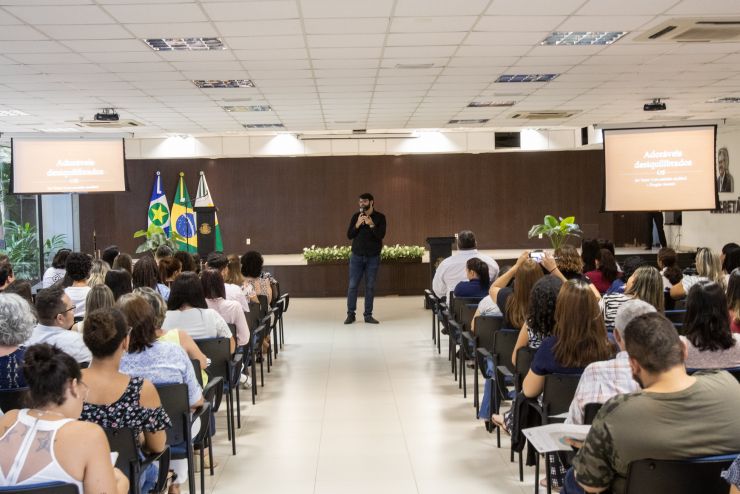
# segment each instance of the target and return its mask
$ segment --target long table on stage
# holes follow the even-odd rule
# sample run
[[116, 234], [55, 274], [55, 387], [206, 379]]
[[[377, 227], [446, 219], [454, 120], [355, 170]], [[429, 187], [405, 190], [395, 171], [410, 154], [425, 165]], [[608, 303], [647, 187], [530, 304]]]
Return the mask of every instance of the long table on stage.
[[[293, 297], [346, 297], [349, 269], [347, 263], [318, 264], [307, 264], [301, 254], [287, 254], [285, 255], [264, 255], [264, 270], [269, 272], [280, 282], [281, 290], [289, 292]], [[375, 296], [402, 295], [422, 295], [425, 289], [430, 288], [430, 266], [427, 252], [420, 263], [395, 262], [381, 263], [376, 284]], [[500, 266], [513, 265], [522, 250], [514, 249], [480, 250], [496, 260]], [[657, 249], [646, 251], [640, 248], [616, 248], [616, 255], [618, 262], [635, 255], [642, 257], [652, 264], [656, 262]], [[694, 262], [694, 253], [679, 253], [679, 263], [682, 268], [689, 266]], [[362, 281], [359, 295], [363, 294], [364, 289]]]

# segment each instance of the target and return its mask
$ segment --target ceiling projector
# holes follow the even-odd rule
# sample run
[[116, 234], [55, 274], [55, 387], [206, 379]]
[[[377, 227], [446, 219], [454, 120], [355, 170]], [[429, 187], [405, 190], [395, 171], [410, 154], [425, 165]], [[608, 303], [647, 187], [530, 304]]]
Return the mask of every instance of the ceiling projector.
[[662, 111], [666, 110], [666, 104], [663, 102], [658, 98], [653, 100], [651, 103], [647, 103], [643, 106], [644, 111]]
[[115, 109], [111, 108], [104, 108], [101, 113], [97, 113], [93, 116], [95, 121], [119, 121], [119, 115], [115, 111]]

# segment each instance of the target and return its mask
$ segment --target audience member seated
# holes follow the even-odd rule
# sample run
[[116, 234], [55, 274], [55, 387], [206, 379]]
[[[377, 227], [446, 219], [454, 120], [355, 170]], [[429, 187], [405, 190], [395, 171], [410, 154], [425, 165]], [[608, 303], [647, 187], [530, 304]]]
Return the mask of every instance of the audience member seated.
[[670, 280], [666, 273], [675, 268], [677, 264], [678, 257], [674, 249], [666, 247], [662, 247], [657, 254], [657, 264], [663, 279], [664, 290], [669, 290], [675, 283]]
[[242, 288], [244, 294], [251, 302], [258, 302], [257, 295], [265, 295], [270, 304], [273, 299], [272, 288], [268, 279], [262, 276], [263, 258], [259, 252], [253, 251], [247, 251], [241, 258], [241, 272], [244, 277], [244, 281]]
[[488, 265], [489, 271], [489, 276], [491, 280], [496, 280], [499, 272], [498, 264], [489, 256], [478, 252], [476, 240], [474, 233], [468, 230], [463, 230], [458, 235], [457, 243], [458, 251], [449, 257], [443, 260], [436, 269], [432, 284], [434, 293], [441, 299], [448, 297], [449, 293], [454, 290], [458, 283], [467, 280], [466, 269], [468, 258], [477, 257]]
[[23, 373], [22, 366], [26, 348], [24, 344], [30, 336], [36, 323], [31, 307], [24, 299], [17, 295], [3, 292], [0, 296], [0, 390], [4, 390], [22, 388], [27, 386]]
[[[91, 286], [86, 299], [86, 304], [87, 310], [91, 312], [98, 309], [110, 308], [114, 306], [115, 302], [113, 293], [109, 287], [103, 284]], [[73, 325], [72, 330], [81, 334], [83, 333], [84, 319]]]
[[647, 261], [638, 256], [630, 256], [622, 263], [622, 276], [617, 278], [612, 284], [605, 294], [606, 295], [613, 293], [624, 293], [626, 284], [627, 281], [638, 268], [644, 266], [649, 265]]
[[233, 354], [235, 347], [235, 343], [232, 337], [231, 331], [222, 316], [212, 309], [208, 308], [201, 282], [197, 274], [192, 272], [184, 272], [172, 283], [170, 297], [167, 302], [168, 310], [162, 326], [163, 330], [183, 329], [194, 339], [217, 337], [224, 337], [229, 338], [231, 351]]
[[596, 269], [586, 272], [586, 276], [594, 285], [601, 295], [605, 294], [619, 275], [617, 264], [614, 255], [607, 249], [601, 249], [596, 260]]
[[235, 285], [241, 289], [244, 281], [244, 277], [241, 273], [241, 266], [240, 257], [236, 254], [231, 254], [227, 256], [228, 260], [227, 273], [224, 279], [225, 283], [227, 283]]
[[159, 276], [160, 282], [170, 288], [175, 279], [183, 272], [181, 262], [173, 257], [165, 257], [158, 262]]
[[115, 245], [110, 245], [103, 250], [101, 254], [101, 260], [105, 262], [108, 266], [111, 270], [115, 261], [120, 252], [119, 246]]
[[714, 281], [724, 288], [726, 285], [721, 268], [720, 257], [708, 248], [700, 248], [697, 252], [695, 260], [697, 275], [684, 275], [680, 282], [671, 287], [670, 292], [671, 297], [676, 300], [684, 298], [688, 293], [691, 287], [699, 281]]
[[31, 285], [28, 281], [16, 279], [16, 280], [9, 284], [1, 293], [11, 294], [15, 294], [20, 296], [24, 299], [30, 304], [33, 304], [33, 300], [32, 289]]
[[92, 287], [98, 285], [103, 285], [105, 282], [105, 277], [108, 272], [111, 268], [106, 262], [100, 259], [94, 259], [91, 266], [90, 271], [90, 275], [88, 279], [88, 286]]
[[583, 262], [583, 268], [584, 272], [589, 272], [596, 269], [596, 259], [598, 258], [601, 247], [598, 239], [583, 239], [581, 245], [581, 258]]
[[740, 245], [734, 242], [731, 242], [724, 245], [721, 250], [720, 257], [720, 262], [722, 269], [726, 274], [731, 272], [733, 269], [727, 270], [726, 265], [725, 263], [727, 255], [731, 250], [740, 249]]
[[730, 323], [731, 331], [735, 334], [740, 333], [740, 268], [735, 268], [730, 275], [727, 292], [728, 310], [730, 318]]
[[189, 402], [193, 409], [203, 404], [202, 390], [197, 381], [192, 363], [183, 348], [176, 344], [160, 341], [157, 334], [155, 312], [149, 302], [142, 296], [138, 294], [128, 294], [121, 297], [116, 304], [123, 314], [131, 329], [127, 351], [121, 359], [120, 371], [127, 375], [145, 378], [155, 384], [185, 383], [188, 387]]
[[729, 278], [730, 273], [734, 270], [740, 267], [740, 247], [734, 249], [730, 249], [722, 262], [722, 266], [725, 283], [727, 285]]
[[553, 256], [556, 262], [557, 268], [566, 280], [575, 279], [584, 279], [583, 268], [583, 262], [576, 248], [569, 244], [565, 244], [553, 252]]
[[686, 367], [692, 369], [727, 368], [740, 367], [740, 335], [731, 333], [730, 326], [730, 320], [727, 308], [727, 298], [721, 287], [716, 282], [700, 281], [691, 287], [687, 299], [686, 312], [682, 330], [685, 336], [681, 338], [687, 344], [688, 354], [686, 358]]
[[[518, 258], [514, 266], [504, 274], [498, 277], [491, 287], [489, 293], [503, 314], [503, 328], [521, 329], [524, 324], [527, 314], [530, 296], [533, 286], [544, 274], [541, 264], [530, 258], [530, 251], [524, 251]], [[513, 287], [507, 286], [513, 278]]]
[[740, 430], [740, 389], [734, 377], [723, 371], [691, 376], [687, 375], [684, 364], [686, 350], [671, 322], [661, 314], [652, 313], [637, 317], [628, 324], [623, 335], [633, 375], [643, 390], [637, 393], [619, 395], [606, 402], [598, 414], [566, 478], [564, 493], [599, 492], [610, 488], [613, 494], [625, 494], [627, 470], [631, 462], [642, 459], [675, 460], [722, 454], [737, 453], [740, 449], [740, 435], [735, 432]]
[[[525, 398], [536, 398], [542, 393], [546, 375], [555, 373], [562, 374], [581, 374], [586, 366], [593, 362], [608, 359], [614, 355], [614, 350], [608, 339], [597, 301], [593, 295], [588, 283], [577, 278], [564, 282], [557, 298], [555, 313], [555, 323], [554, 334], [544, 339], [534, 356], [530, 369], [523, 382], [522, 391]], [[511, 430], [513, 414], [508, 413], [505, 426], [503, 415], [493, 415], [492, 422], [505, 430]]]
[[[241, 288], [241, 284], [238, 285], [224, 282], [225, 290], [225, 300], [235, 301], [239, 304], [243, 312], [249, 312], [249, 303]], [[224, 281], [229, 273], [229, 258], [221, 253], [214, 252], [208, 255], [206, 266], [221, 273], [220, 274]]]
[[167, 245], [160, 245], [156, 250], [154, 255], [155, 261], [158, 265], [163, 258], [169, 257], [173, 257], [175, 253], [172, 248]]
[[165, 301], [168, 299], [170, 291], [168, 287], [159, 281], [159, 271], [152, 255], [146, 254], [139, 259], [133, 267], [132, 280], [133, 288], [148, 287], [158, 291]]
[[190, 360], [197, 360], [202, 370], [203, 381], [204, 385], [208, 380], [205, 370], [208, 366], [207, 358], [202, 352], [193, 339], [186, 331], [174, 329], [167, 331], [161, 329], [163, 323], [166, 316], [167, 308], [166, 303], [159, 293], [147, 287], [144, 287], [135, 289], [134, 293], [144, 298], [151, 306], [155, 315], [155, 328], [157, 337], [159, 341], [172, 343], [181, 346], [188, 356]]
[[85, 301], [90, 288], [88, 281], [92, 264], [92, 259], [87, 254], [80, 252], [71, 252], [68, 256], [65, 265], [66, 275], [71, 279], [71, 285], [64, 289], [75, 308], [73, 317], [84, 317], [86, 308]]
[[15, 281], [12, 265], [6, 255], [5, 258], [0, 261], [0, 293], [11, 284]]
[[120, 269], [112, 269], [106, 274], [105, 281], [105, 285], [109, 287], [114, 295], [114, 299], [116, 300], [125, 294], [131, 293], [133, 289], [131, 276], [128, 271]]
[[640, 390], [639, 384], [634, 380], [624, 342], [624, 330], [631, 320], [644, 314], [656, 312], [656, 308], [644, 301], [633, 299], [626, 302], [618, 309], [615, 321], [614, 338], [620, 350], [613, 359], [594, 362], [590, 364], [585, 368], [580, 380], [565, 422], [575, 424], [583, 424], [586, 404], [595, 403], [603, 404], [615, 395], [636, 392]]
[[731, 486], [730, 490], [730, 494], [740, 494], [740, 456], [738, 456], [727, 471], [722, 472], [722, 476]]
[[112, 270], [125, 270], [131, 275], [133, 271], [133, 262], [132, 258], [129, 254], [125, 253], [120, 253], [115, 259], [112, 266]]
[[662, 276], [656, 268], [651, 266], [642, 266], [635, 271], [628, 279], [624, 293], [612, 293], [604, 296], [599, 303], [604, 317], [604, 321], [607, 327], [613, 327], [617, 311], [622, 304], [632, 299], [637, 299], [642, 300], [654, 306], [660, 312], [664, 312], [665, 297], [664, 293]]
[[482, 298], [488, 295], [490, 284], [490, 278], [487, 264], [475, 257], [468, 259], [466, 266], [466, 272], [467, 280], [459, 282], [454, 288], [454, 296], [462, 298], [464, 297], [471, 298]]
[[250, 331], [246, 319], [245, 314], [239, 302], [226, 299], [226, 294], [225, 285], [220, 272], [216, 269], [208, 268], [201, 272], [200, 276], [204, 294], [206, 301], [208, 307], [216, 311], [224, 320], [228, 324], [234, 324], [236, 328], [237, 345], [241, 346], [249, 344], [250, 339]]
[[547, 275], [537, 281], [532, 288], [529, 298], [526, 323], [522, 326], [512, 354], [512, 363], [516, 366], [516, 355], [519, 348], [526, 347], [537, 349], [541, 346], [543, 340], [554, 334], [556, 305], [557, 299], [563, 283], [561, 279], [555, 276]]
[[27, 401], [30, 409], [13, 410], [0, 418], [0, 486], [28, 486], [50, 482], [61, 482], [74, 484], [80, 493], [108, 493], [127, 494], [129, 486], [126, 477], [112, 465], [107, 438], [101, 428], [96, 425], [78, 420], [88, 391], [75, 360], [58, 348], [45, 344], [29, 347], [25, 355], [23, 371], [29, 386]]
[[63, 279], [66, 273], [65, 266], [67, 257], [71, 253], [71, 249], [63, 248], [58, 250], [53, 258], [51, 266], [44, 273], [42, 277], [42, 288], [48, 288], [59, 281]]
[[196, 261], [195, 256], [185, 251], [178, 251], [172, 256], [181, 263], [181, 272], [192, 272], [199, 273], [200, 271], [199, 261]]
[[92, 357], [90, 350], [86, 347], [81, 334], [70, 330], [74, 323], [73, 313], [75, 306], [65, 291], [60, 287], [55, 286], [50, 288], [40, 290], [36, 296], [36, 310], [39, 323], [35, 327], [30, 338], [25, 342], [26, 347], [40, 343], [45, 343], [56, 346], [71, 356], [78, 362], [90, 362]]
[[[140, 446], [144, 452], [155, 453], [162, 452], [166, 447], [166, 429], [172, 426], [170, 419], [162, 407], [157, 390], [150, 381], [141, 377], [127, 375], [120, 371], [122, 357], [130, 344], [129, 327], [123, 314], [116, 308], [91, 311], [86, 317], [83, 331], [84, 341], [93, 354], [93, 360], [89, 368], [82, 370], [82, 376], [89, 389], [79, 418], [110, 429], [131, 428], [140, 440]], [[142, 492], [148, 492], [157, 480], [157, 466], [152, 463], [143, 476]]]

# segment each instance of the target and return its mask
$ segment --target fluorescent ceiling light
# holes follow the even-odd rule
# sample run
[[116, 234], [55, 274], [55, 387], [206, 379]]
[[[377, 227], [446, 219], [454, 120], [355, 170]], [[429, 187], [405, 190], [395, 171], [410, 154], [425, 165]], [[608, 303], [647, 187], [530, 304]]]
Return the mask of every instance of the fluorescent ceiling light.
[[626, 32], [617, 31], [611, 32], [572, 32], [564, 31], [562, 32], [553, 32], [542, 41], [539, 45], [560, 46], [578, 46], [609, 45], [620, 39], [628, 33]]
[[8, 117], [25, 116], [29, 116], [29, 114], [19, 110], [15, 110], [11, 109], [4, 110], [0, 109], [0, 117]]
[[192, 81], [198, 88], [207, 89], [216, 89], [239, 88], [251, 88], [255, 87], [254, 83], [250, 80], [194, 80]]
[[202, 37], [194, 37], [192, 38], [148, 38], [143, 40], [153, 51], [199, 51], [222, 50], [227, 49], [220, 38], [210, 37], [206, 38]]
[[549, 82], [555, 79], [560, 74], [505, 74], [498, 77], [495, 82], [499, 83], [544, 82]]
[[251, 105], [249, 106], [225, 106], [221, 107], [226, 111], [229, 112], [267, 112], [272, 111], [271, 106], [267, 105]]
[[243, 124], [244, 127], [248, 129], [261, 129], [280, 128], [284, 128], [284, 125], [281, 123], [253, 123], [251, 124]]
[[716, 97], [718, 98], [713, 98], [707, 101], [707, 103], [733, 104], [735, 104], [740, 103], [740, 97]]
[[474, 101], [470, 102], [467, 106], [471, 108], [501, 107], [510, 107], [515, 105], [517, 101], [509, 100], [502, 101]]
[[491, 119], [454, 119], [448, 121], [448, 124], [455, 124], [459, 125], [472, 124], [481, 124], [486, 123]]

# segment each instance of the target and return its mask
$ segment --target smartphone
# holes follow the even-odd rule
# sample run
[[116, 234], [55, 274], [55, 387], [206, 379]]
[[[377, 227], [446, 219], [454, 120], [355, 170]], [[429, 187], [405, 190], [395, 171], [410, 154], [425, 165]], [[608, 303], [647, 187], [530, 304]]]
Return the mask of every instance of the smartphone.
[[538, 263], [541, 263], [545, 256], [545, 255], [544, 251], [540, 250], [535, 250], [530, 252], [529, 257], [534, 260]]

